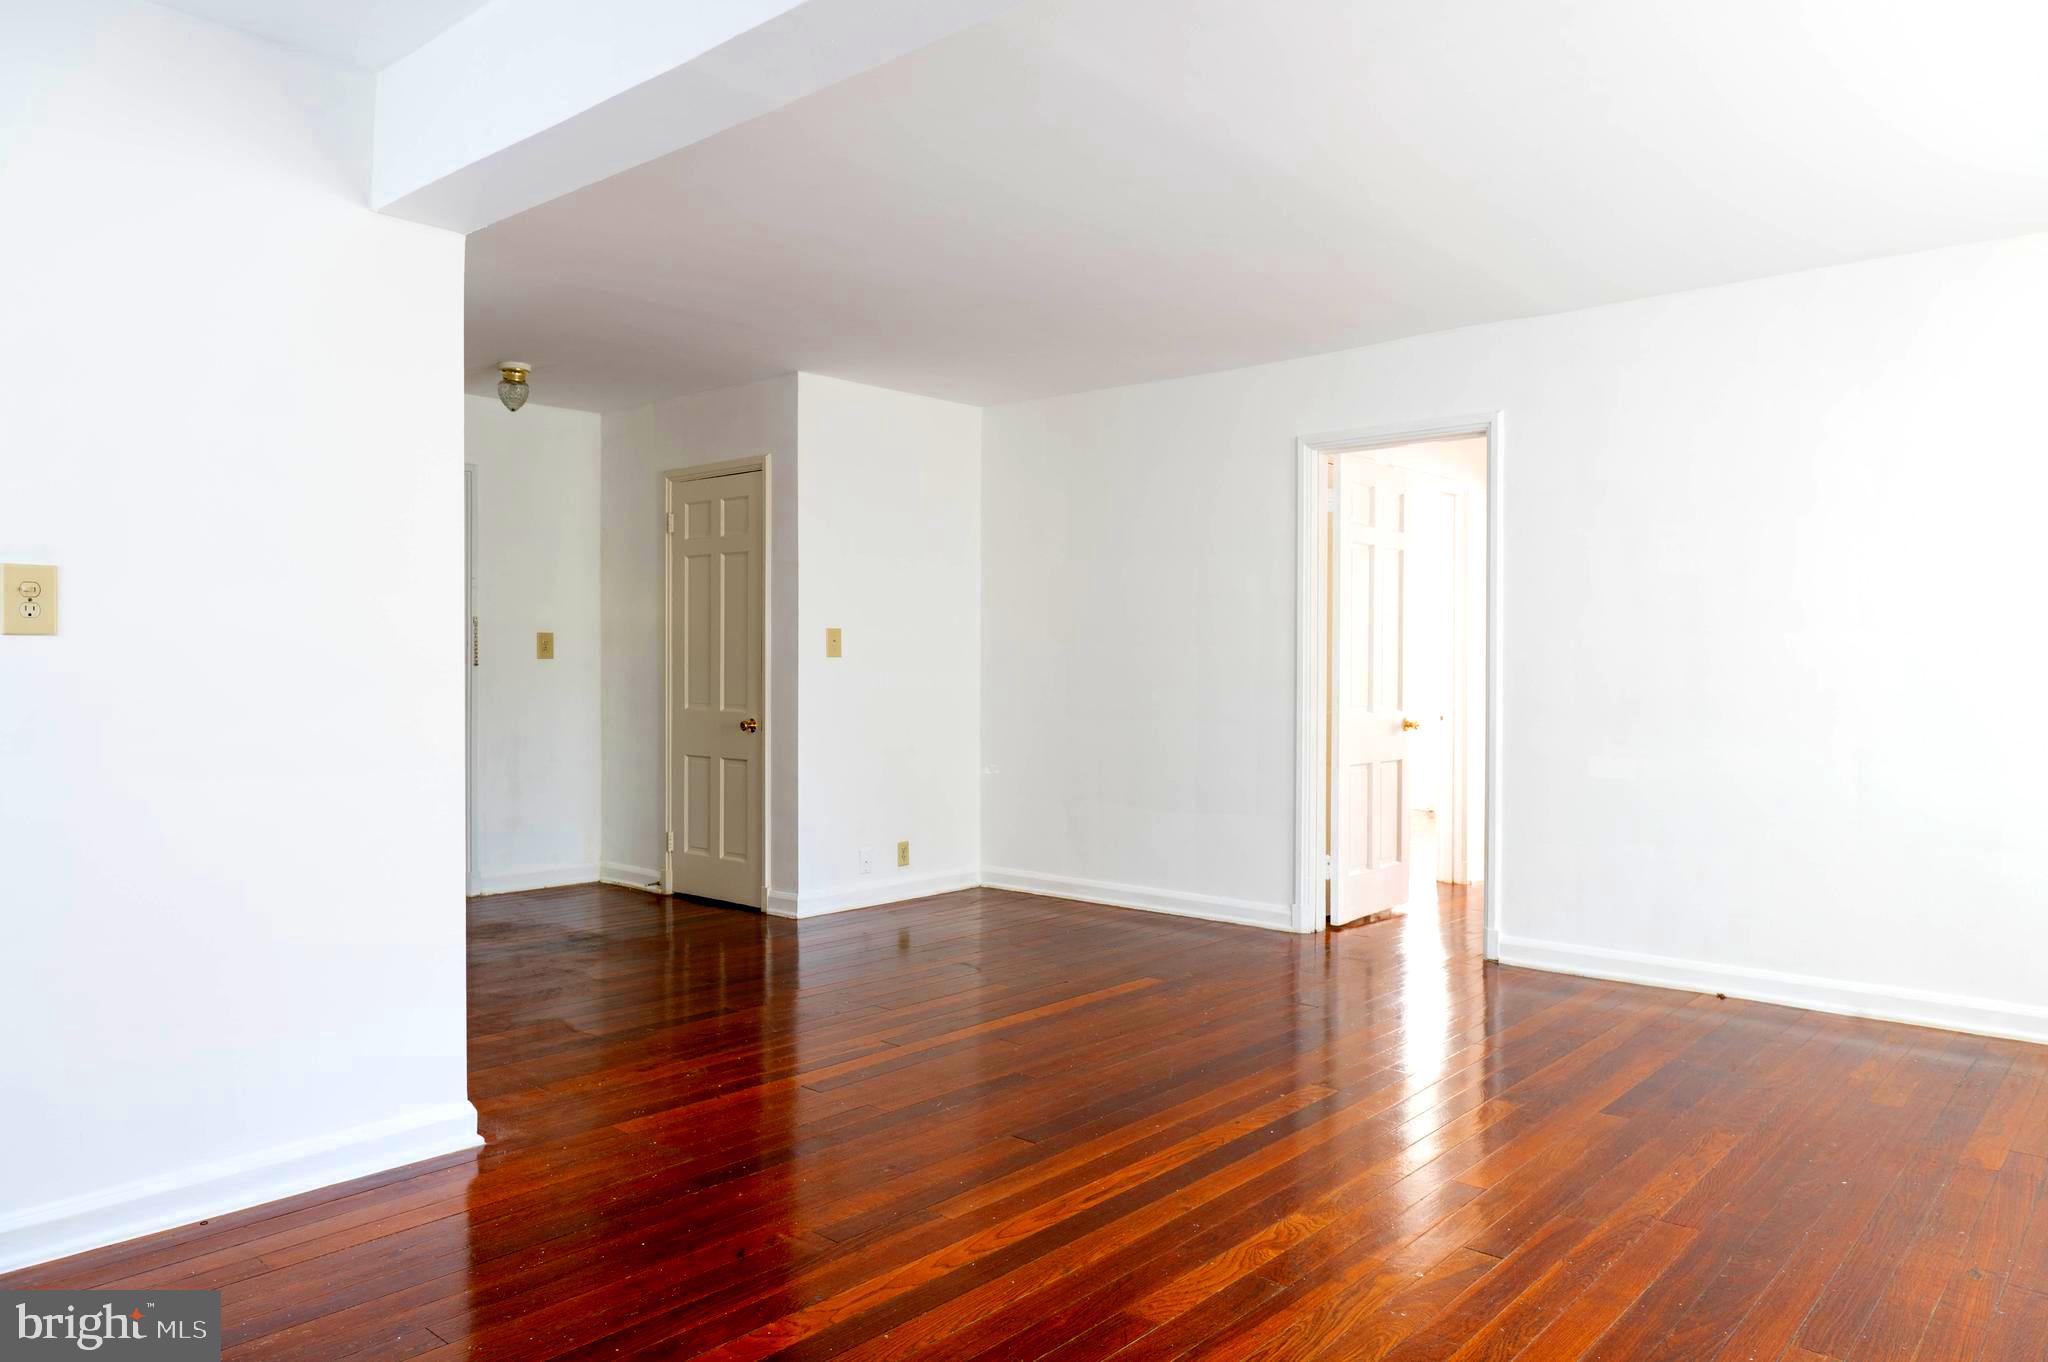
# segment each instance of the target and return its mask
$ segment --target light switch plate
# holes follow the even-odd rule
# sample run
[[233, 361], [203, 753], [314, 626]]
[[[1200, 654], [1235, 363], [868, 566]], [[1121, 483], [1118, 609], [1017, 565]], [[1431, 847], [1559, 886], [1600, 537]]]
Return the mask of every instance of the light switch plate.
[[540, 660], [553, 660], [555, 656], [555, 644], [553, 632], [542, 631], [536, 633], [536, 658]]
[[842, 656], [842, 632], [840, 628], [832, 627], [826, 629], [825, 654], [828, 658], [838, 658]]
[[57, 633], [58, 595], [58, 570], [55, 566], [8, 563], [0, 573], [0, 632], [9, 635], [53, 635]]

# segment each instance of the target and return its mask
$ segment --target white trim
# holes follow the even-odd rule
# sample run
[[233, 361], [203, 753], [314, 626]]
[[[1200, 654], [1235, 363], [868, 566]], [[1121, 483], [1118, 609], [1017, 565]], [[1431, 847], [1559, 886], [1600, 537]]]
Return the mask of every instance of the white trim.
[[1324, 768], [1326, 698], [1323, 645], [1326, 610], [1324, 559], [1328, 506], [1326, 502], [1327, 469], [1325, 453], [1305, 438], [1297, 440], [1297, 585], [1296, 809], [1295, 893], [1288, 924], [1294, 932], [1313, 932], [1321, 927], [1327, 875], [1323, 836], [1317, 825], [1326, 777]]
[[664, 893], [661, 870], [613, 862], [603, 862], [598, 865], [596, 878], [601, 883], [640, 890], [658, 894]]
[[1468, 435], [1487, 436], [1487, 566], [1486, 749], [1484, 913], [1484, 955], [1497, 960], [1503, 916], [1502, 843], [1502, 736], [1504, 717], [1504, 479], [1505, 413], [1496, 412], [1299, 437], [1296, 441], [1297, 517], [1297, 653], [1295, 901], [1287, 914], [1289, 929], [1306, 933], [1322, 929], [1323, 848], [1318, 822], [1324, 796], [1323, 737], [1323, 622], [1325, 605], [1322, 558], [1326, 525], [1318, 472], [1325, 455]]
[[663, 475], [665, 481], [694, 481], [755, 471], [766, 471], [770, 456], [766, 453], [729, 460], [692, 465], [666, 470]]
[[2048, 1007], [1808, 976], [1758, 968], [1692, 961], [1625, 951], [1503, 936], [1500, 941], [1501, 964], [1701, 993], [1717, 993], [1746, 1000], [2038, 1043], [2048, 1043]]
[[477, 833], [477, 773], [475, 723], [475, 681], [479, 666], [480, 632], [477, 595], [477, 464], [464, 462], [465, 593], [464, 646], [465, 708], [465, 894], [471, 897], [483, 892], [476, 864]]
[[983, 886], [1246, 926], [1283, 931], [1294, 931], [1289, 904], [1253, 901], [1127, 884], [1044, 875], [1010, 868], [983, 867], [980, 882]]
[[1483, 958], [1498, 961], [1502, 931], [1505, 883], [1502, 877], [1503, 791], [1505, 641], [1504, 618], [1505, 588], [1505, 531], [1504, 512], [1506, 485], [1504, 474], [1505, 414], [1496, 410], [1488, 423], [1486, 562], [1485, 754], [1483, 908]]
[[[667, 470], [662, 474], [664, 524], [673, 525], [675, 483], [759, 471], [762, 480], [760, 625], [762, 712], [768, 719], [761, 742], [757, 822], [763, 882], [759, 887], [761, 910], [768, 911], [770, 890], [766, 882], [774, 851], [771, 820], [774, 749], [781, 716], [772, 707], [775, 693], [772, 644], [774, 612], [774, 506], [771, 455], [764, 454]], [[662, 730], [664, 843], [659, 892], [675, 895], [673, 838], [675, 830], [673, 764], [673, 579], [674, 529], [665, 527], [662, 544], [663, 562]]]
[[596, 863], [577, 863], [565, 865], [521, 868], [478, 874], [478, 886], [473, 892], [478, 895], [491, 895], [511, 892], [594, 883], [601, 879], [600, 868]]
[[979, 887], [983, 882], [977, 870], [966, 868], [920, 875], [914, 878], [878, 878], [873, 882], [817, 891], [791, 891], [770, 889], [765, 896], [764, 911], [780, 918], [807, 918], [856, 909], [890, 905], [918, 898]]
[[481, 1145], [475, 1107], [463, 1101], [420, 1110], [337, 1133], [278, 1146], [236, 1159], [205, 1164], [31, 1207], [0, 1218], [0, 1273], [50, 1261]]

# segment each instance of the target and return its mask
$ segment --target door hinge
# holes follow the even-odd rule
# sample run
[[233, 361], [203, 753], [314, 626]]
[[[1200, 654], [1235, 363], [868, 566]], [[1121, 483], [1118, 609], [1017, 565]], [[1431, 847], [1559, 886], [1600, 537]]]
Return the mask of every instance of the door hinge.
[[675, 530], [675, 516], [672, 511], [667, 513], [666, 518], [666, 533], [673, 534]]
[[675, 849], [673, 831], [665, 833], [665, 852], [672, 854]]

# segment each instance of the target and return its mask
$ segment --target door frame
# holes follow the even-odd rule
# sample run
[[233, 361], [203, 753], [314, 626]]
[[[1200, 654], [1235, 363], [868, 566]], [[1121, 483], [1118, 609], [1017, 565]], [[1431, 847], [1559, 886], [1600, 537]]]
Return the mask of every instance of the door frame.
[[465, 895], [473, 898], [483, 891], [476, 864], [477, 836], [476, 672], [480, 666], [480, 624], [477, 599], [477, 464], [464, 462], [464, 504], [465, 644], [463, 662], [465, 682]]
[[673, 881], [674, 801], [673, 643], [674, 635], [673, 532], [666, 527], [675, 510], [674, 487], [680, 483], [751, 472], [762, 474], [760, 651], [763, 715], [768, 717], [762, 738], [755, 824], [760, 838], [760, 911], [766, 912], [773, 849], [769, 813], [774, 751], [779, 724], [773, 710], [774, 678], [772, 669], [773, 565], [774, 561], [771, 456], [765, 454], [668, 470], [662, 474], [663, 514], [662, 748], [664, 849], [661, 858], [661, 893], [671, 896], [677, 892]]
[[1483, 897], [1485, 958], [1496, 961], [1502, 920], [1502, 830], [1504, 574], [1505, 413], [1493, 412], [1301, 436], [1296, 439], [1297, 559], [1296, 865], [1291, 927], [1303, 934], [1323, 929], [1327, 918], [1324, 900], [1328, 873], [1324, 843], [1324, 812], [1329, 794], [1325, 762], [1327, 706], [1325, 628], [1329, 604], [1325, 578], [1329, 540], [1323, 469], [1328, 456], [1463, 436], [1484, 436], [1487, 442], [1486, 534], [1485, 791], [1483, 822], [1485, 838]]

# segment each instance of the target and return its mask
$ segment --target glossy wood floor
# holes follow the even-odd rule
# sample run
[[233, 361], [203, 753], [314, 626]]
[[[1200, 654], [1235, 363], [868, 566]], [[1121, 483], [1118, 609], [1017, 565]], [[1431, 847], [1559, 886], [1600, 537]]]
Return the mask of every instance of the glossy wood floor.
[[1547, 1359], [2036, 1362], [2048, 1355], [2048, 1049], [1482, 965], [1474, 905], [1310, 939], [984, 890], [797, 924], [595, 887], [496, 897], [472, 905], [472, 1081], [489, 1148], [21, 1274], [11, 1284], [221, 1287], [230, 1359], [748, 1359]]

